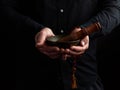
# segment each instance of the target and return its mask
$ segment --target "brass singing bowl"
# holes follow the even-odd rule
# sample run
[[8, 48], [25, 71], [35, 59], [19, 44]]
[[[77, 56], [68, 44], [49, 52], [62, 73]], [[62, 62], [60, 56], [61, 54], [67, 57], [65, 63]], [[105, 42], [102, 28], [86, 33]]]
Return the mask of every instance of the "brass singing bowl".
[[46, 43], [51, 46], [57, 46], [61, 48], [69, 48], [71, 46], [75, 46], [79, 44], [80, 42], [80, 40], [71, 41], [67, 41], [63, 42], [65, 41], [60, 42], [58, 41], [66, 35], [54, 35], [56, 36], [52, 36], [48, 38], [47, 37]]

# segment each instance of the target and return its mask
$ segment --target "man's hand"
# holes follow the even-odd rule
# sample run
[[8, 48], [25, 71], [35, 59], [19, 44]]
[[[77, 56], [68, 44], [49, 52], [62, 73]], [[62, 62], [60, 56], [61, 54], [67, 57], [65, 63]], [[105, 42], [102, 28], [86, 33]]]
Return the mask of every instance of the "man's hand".
[[[78, 56], [80, 56], [88, 49], [89, 45], [89, 36], [86, 36], [80, 41], [80, 45], [76, 46], [72, 46], [69, 48], [65, 49], [61, 49], [61, 53], [64, 53], [62, 55], [62, 59], [65, 60], [69, 57]], [[70, 33], [72, 34], [76, 33], [82, 29], [80, 28], [76, 28]]]
[[35, 37], [36, 47], [40, 52], [46, 55], [52, 59], [56, 59], [60, 57], [60, 49], [58, 47], [54, 46], [50, 46], [46, 45], [45, 41], [46, 43], [46, 38], [51, 37], [49, 36], [54, 36], [54, 35], [51, 29], [49, 28], [44, 28], [39, 32], [37, 33]]

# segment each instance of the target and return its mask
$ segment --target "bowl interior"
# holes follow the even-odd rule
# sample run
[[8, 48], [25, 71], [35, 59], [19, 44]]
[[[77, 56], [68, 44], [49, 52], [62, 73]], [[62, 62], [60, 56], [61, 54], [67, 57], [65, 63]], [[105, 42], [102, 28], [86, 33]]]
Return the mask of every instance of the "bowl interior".
[[63, 42], [59, 42], [57, 41], [66, 35], [54, 35], [56, 36], [52, 36], [48, 38], [47, 39], [47, 44], [51, 46], [59, 46], [57, 47], [67, 48], [73, 45], [78, 45], [80, 41], [81, 40], [71, 41]]

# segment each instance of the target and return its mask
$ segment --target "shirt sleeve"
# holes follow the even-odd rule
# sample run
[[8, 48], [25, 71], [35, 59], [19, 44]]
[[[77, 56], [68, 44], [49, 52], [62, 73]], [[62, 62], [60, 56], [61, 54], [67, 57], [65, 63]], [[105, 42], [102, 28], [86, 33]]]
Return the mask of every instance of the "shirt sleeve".
[[101, 3], [101, 7], [97, 9], [99, 9], [99, 12], [96, 14], [97, 15], [92, 18], [87, 22], [80, 26], [83, 27], [87, 26], [95, 22], [99, 22], [101, 25], [102, 29], [101, 30], [104, 35], [105, 35], [111, 32], [114, 28], [120, 24], [120, 0], [105, 0]]
[[[1, 3], [1, 9], [0, 9], [2, 13], [2, 16], [1, 17], [5, 23], [13, 25], [13, 27], [17, 28], [21, 28], [22, 27], [26, 28], [26, 30], [30, 30], [29, 29], [33, 30], [33, 33], [37, 32], [41, 29], [45, 27], [44, 26], [40, 24], [31, 18], [25, 15], [24, 15], [17, 10], [18, 4], [20, 7], [19, 2], [21, 0], [2, 0]], [[19, 30], [21, 29], [16, 29]]]

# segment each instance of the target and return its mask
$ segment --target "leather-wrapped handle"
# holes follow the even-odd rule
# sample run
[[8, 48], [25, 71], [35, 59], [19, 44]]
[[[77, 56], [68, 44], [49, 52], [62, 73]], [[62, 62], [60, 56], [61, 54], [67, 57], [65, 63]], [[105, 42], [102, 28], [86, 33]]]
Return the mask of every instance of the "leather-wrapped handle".
[[64, 42], [78, 40], [83, 38], [87, 35], [89, 35], [101, 29], [101, 26], [99, 22], [95, 22], [97, 23], [94, 23], [86, 27], [82, 28], [79, 32], [67, 35], [58, 40], [58, 42]]

